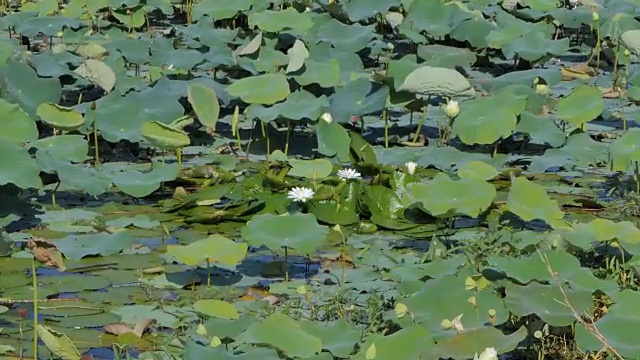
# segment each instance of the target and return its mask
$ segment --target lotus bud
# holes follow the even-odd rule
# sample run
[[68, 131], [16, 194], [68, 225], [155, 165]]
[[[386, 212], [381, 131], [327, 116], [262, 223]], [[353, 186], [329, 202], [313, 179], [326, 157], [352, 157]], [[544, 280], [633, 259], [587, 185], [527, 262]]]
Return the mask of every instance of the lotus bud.
[[393, 51], [395, 47], [393, 43], [390, 42], [386, 44], [386, 46], [387, 50], [392, 51]]
[[413, 162], [407, 162], [405, 165], [407, 169], [409, 175], [413, 175], [414, 174], [417, 167], [417, 163]]
[[461, 321], [461, 317], [465, 314], [461, 314], [457, 316], [451, 321], [452, 325], [452, 328], [458, 333], [460, 333], [464, 331], [464, 327]]
[[459, 113], [460, 112], [460, 108], [458, 102], [454, 100], [450, 100], [446, 105], [444, 110], [447, 117], [451, 119], [456, 117]]
[[448, 319], [443, 319], [441, 322], [441, 328], [444, 330], [448, 330], [452, 328], [453, 326], [452, 322]]
[[551, 91], [548, 85], [544, 84], [537, 84], [535, 90], [537, 94], [546, 95], [550, 94], [551, 92]]
[[488, 311], [489, 321], [491, 325], [494, 325], [497, 313], [495, 309], [489, 309]]
[[472, 296], [468, 298], [468, 302], [475, 308], [477, 308], [477, 300], [475, 296]]
[[631, 54], [629, 50], [630, 49], [625, 49], [624, 52], [624, 56], [629, 57]]
[[592, 18], [594, 22], [597, 22], [599, 19], [599, 15], [598, 13], [594, 11], [593, 13], [592, 11]]
[[322, 113], [321, 118], [322, 120], [329, 124], [331, 124], [333, 120], [332, 117], [333, 116], [329, 113], [327, 112], [323, 114]]
[[491, 347], [489, 347], [484, 350], [477, 359], [480, 360], [498, 360], [497, 352], [495, 348]]

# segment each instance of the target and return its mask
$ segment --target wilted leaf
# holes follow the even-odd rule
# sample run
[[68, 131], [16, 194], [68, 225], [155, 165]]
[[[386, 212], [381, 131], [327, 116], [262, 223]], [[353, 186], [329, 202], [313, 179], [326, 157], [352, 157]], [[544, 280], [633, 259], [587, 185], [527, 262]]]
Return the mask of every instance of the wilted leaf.
[[27, 246], [31, 252], [35, 260], [47, 266], [56, 268], [60, 271], [65, 271], [66, 267], [64, 263], [62, 254], [54, 243], [49, 240], [44, 238], [33, 237], [28, 240]]

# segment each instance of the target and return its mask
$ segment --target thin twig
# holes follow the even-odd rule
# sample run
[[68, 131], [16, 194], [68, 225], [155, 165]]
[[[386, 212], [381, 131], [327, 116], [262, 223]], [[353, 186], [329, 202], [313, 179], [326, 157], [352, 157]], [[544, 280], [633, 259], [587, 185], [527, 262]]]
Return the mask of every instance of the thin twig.
[[594, 318], [585, 312], [585, 317], [588, 317], [589, 323], [584, 319], [571, 304], [568, 296], [562, 284], [558, 273], [553, 270], [547, 256], [538, 249], [537, 250], [548, 272], [556, 282], [564, 300], [564, 305], [570, 309], [575, 319], [581, 324], [594, 336], [603, 344], [605, 350], [609, 350], [617, 359], [625, 360], [613, 347], [606, 338], [597, 328]]

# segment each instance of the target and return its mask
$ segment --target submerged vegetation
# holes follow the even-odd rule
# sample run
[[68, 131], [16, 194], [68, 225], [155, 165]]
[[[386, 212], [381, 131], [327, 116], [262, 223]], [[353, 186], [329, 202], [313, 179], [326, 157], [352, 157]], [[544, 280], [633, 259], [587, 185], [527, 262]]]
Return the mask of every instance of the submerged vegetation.
[[636, 121], [640, 99], [640, 28], [636, 0], [276, 0], [1, 0], [0, 28], [7, 29], [0, 41], [0, 223], [0, 356], [4, 359], [369, 359], [637, 359], [640, 355], [638, 258], [640, 250], [640, 132]]

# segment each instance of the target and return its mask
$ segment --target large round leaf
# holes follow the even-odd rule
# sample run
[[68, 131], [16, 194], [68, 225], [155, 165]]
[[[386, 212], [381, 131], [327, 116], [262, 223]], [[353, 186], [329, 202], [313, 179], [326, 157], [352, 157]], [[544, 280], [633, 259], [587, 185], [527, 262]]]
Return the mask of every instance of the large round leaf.
[[329, 232], [328, 227], [319, 225], [314, 215], [310, 214], [302, 214], [298, 213], [293, 215], [289, 214], [282, 215], [264, 214], [253, 217], [248, 223], [246, 227], [242, 229], [242, 236], [247, 243], [253, 246], [258, 247], [264, 245], [273, 251], [278, 251], [284, 246], [292, 248], [303, 254], [309, 254], [324, 243]]
[[333, 167], [332, 163], [326, 159], [305, 160], [291, 159], [287, 160], [292, 167], [293, 168], [289, 171], [288, 175], [292, 176], [309, 178], [312, 179], [322, 179], [327, 177], [331, 174]]
[[406, 208], [416, 203], [420, 203], [424, 209], [434, 216], [443, 215], [452, 210], [472, 217], [476, 217], [483, 211], [489, 207], [496, 196], [496, 190], [494, 186], [482, 180], [475, 178], [463, 178], [457, 181], [452, 180], [449, 176], [443, 173], [438, 173], [429, 183], [411, 183], [407, 185], [407, 192], [402, 200]]
[[624, 171], [630, 167], [634, 163], [640, 161], [640, 129], [631, 129], [624, 135], [613, 142], [609, 146], [609, 151], [611, 159], [611, 169], [614, 171]]
[[83, 125], [84, 125], [84, 118], [81, 113], [72, 108], [62, 106], [52, 103], [43, 103], [38, 106], [36, 113], [45, 123], [57, 129], [65, 131], [71, 131], [77, 129]]
[[267, 74], [249, 77], [244, 78], [236, 81], [227, 87], [226, 90], [229, 95], [241, 98], [244, 102], [252, 104], [259, 104], [270, 105], [283, 100], [290, 94], [289, 84], [284, 74], [279, 73], [277, 74]]
[[525, 221], [531, 221], [536, 219], [540, 219], [546, 221], [550, 225], [558, 224], [564, 217], [564, 213], [559, 207], [557, 201], [550, 199], [544, 187], [534, 183], [523, 177], [520, 177], [512, 179], [511, 187], [507, 198], [507, 202], [506, 206], [507, 210], [515, 214]]
[[556, 104], [555, 109], [559, 118], [563, 120], [571, 123], [576, 126], [579, 126], [598, 117], [604, 109], [604, 102], [601, 91], [597, 87], [589, 85], [581, 85], [574, 89], [571, 94], [563, 98]]
[[326, 156], [337, 156], [338, 160], [342, 162], [349, 162], [349, 151], [351, 139], [345, 128], [336, 122], [329, 123], [320, 120], [316, 128], [316, 132], [318, 144], [318, 152]]
[[25, 112], [21, 109], [19, 105], [10, 103], [3, 99], [0, 99], [0, 118], [3, 118], [0, 122], [0, 137], [13, 142], [21, 143], [38, 139], [38, 130], [35, 121]]
[[155, 147], [162, 150], [174, 150], [186, 146], [190, 144], [190, 139], [187, 133], [183, 131], [157, 121], [147, 121], [141, 125], [141, 131], [142, 137]]
[[460, 115], [455, 119], [452, 129], [452, 135], [459, 137], [461, 141], [468, 145], [479, 144], [491, 144], [498, 140], [509, 136], [516, 127], [517, 117], [526, 107], [526, 96], [519, 95], [512, 89], [506, 89], [490, 97], [476, 99], [464, 102], [461, 106], [462, 109]]
[[38, 188], [42, 187], [42, 182], [39, 176], [40, 168], [34, 159], [28, 153], [25, 149], [14, 143], [4, 139], [0, 138], [0, 164], [0, 186], [11, 183], [23, 189], [32, 188]]
[[237, 337], [236, 341], [254, 344], [267, 344], [280, 350], [288, 356], [292, 358], [308, 358], [313, 356], [322, 350], [322, 343], [321, 339], [306, 332], [292, 319], [284, 314], [276, 313], [271, 315], [262, 323], [253, 325]]
[[466, 78], [456, 70], [440, 67], [422, 66], [409, 73], [400, 87], [397, 91], [407, 91], [417, 95], [430, 96], [444, 96], [448, 97], [463, 96], [475, 96], [475, 91], [472, 86]]
[[224, 319], [234, 320], [239, 318], [239, 314], [236, 308], [230, 303], [222, 300], [212, 299], [204, 299], [198, 301], [193, 304], [194, 309], [199, 312], [203, 314], [208, 316], [213, 317]]
[[189, 266], [195, 266], [207, 260], [212, 263], [219, 264], [229, 267], [234, 267], [244, 258], [247, 252], [247, 244], [243, 243], [238, 243], [221, 235], [215, 234], [187, 245], [167, 245], [167, 255], [174, 257], [179, 261]]
[[215, 90], [201, 83], [191, 83], [187, 89], [188, 99], [195, 112], [197, 115], [198, 119], [201, 123], [209, 128], [214, 129], [220, 112], [220, 108], [217, 96]]
[[84, 63], [74, 70], [75, 73], [100, 87], [107, 92], [110, 92], [114, 88], [116, 81], [116, 75], [112, 69], [108, 65], [101, 61], [92, 59], [87, 59]]

